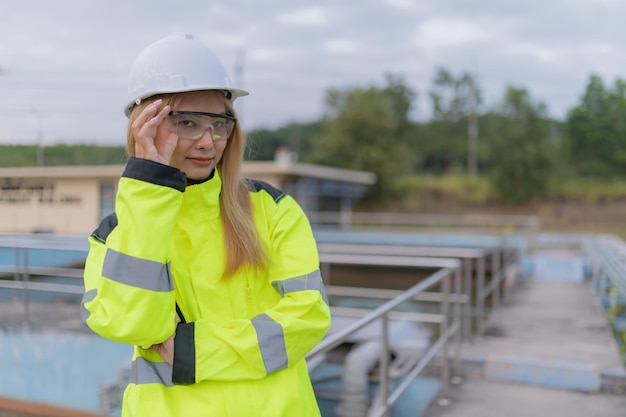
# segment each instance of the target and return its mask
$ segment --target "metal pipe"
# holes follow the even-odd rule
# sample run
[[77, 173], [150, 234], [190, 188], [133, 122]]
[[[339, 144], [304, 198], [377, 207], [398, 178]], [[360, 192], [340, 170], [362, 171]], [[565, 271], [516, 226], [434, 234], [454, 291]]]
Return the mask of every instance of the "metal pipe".
[[[425, 353], [415, 366], [395, 388], [390, 395], [388, 400], [389, 404], [394, 404], [406, 390], [420, 373], [437, 354], [442, 348], [448, 339], [456, 332], [460, 331], [460, 324], [458, 321], [448, 328], [447, 334], [441, 335]], [[367, 417], [382, 417], [384, 410], [381, 406], [377, 410], [373, 410]]]

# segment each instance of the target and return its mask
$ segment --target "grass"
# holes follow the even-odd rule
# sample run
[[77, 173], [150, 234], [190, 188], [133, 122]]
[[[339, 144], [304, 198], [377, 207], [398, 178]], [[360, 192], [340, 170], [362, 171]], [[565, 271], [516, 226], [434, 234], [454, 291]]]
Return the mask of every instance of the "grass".
[[487, 179], [483, 177], [473, 177], [458, 175], [448, 175], [438, 176], [430, 174], [424, 175], [414, 175], [401, 178], [397, 180], [394, 190], [400, 193], [418, 193], [445, 196], [462, 202], [473, 203], [485, 203], [493, 199], [492, 187]]
[[558, 183], [553, 186], [552, 197], [584, 201], [590, 203], [606, 200], [615, 200], [626, 199], [626, 180], [603, 180], [581, 179], [570, 179]]
[[563, 179], [553, 182], [549, 196], [544, 200], [512, 205], [498, 204], [488, 178], [481, 177], [470, 177], [462, 175], [437, 176], [433, 175], [414, 175], [398, 179], [394, 188], [396, 197], [383, 207], [371, 208], [378, 211], [399, 212], [456, 214], [518, 214], [535, 216], [539, 219], [542, 229], [548, 231], [586, 233], [610, 233], [626, 239], [626, 180]]
[[[398, 179], [395, 185], [395, 190], [401, 192], [434, 193], [452, 198], [459, 201], [483, 204], [495, 201], [495, 193], [488, 178], [479, 176], [473, 177], [465, 175], [446, 175], [438, 176], [430, 174], [409, 176]], [[549, 195], [546, 201], [557, 199], [575, 200], [591, 203], [606, 200], [613, 200], [626, 199], [626, 180], [609, 180], [575, 179], [567, 179], [552, 181]]]

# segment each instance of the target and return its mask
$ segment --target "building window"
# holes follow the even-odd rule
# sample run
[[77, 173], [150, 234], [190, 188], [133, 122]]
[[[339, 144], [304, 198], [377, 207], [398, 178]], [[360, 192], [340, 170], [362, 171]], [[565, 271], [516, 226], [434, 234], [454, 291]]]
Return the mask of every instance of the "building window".
[[105, 217], [114, 212], [115, 205], [116, 185], [113, 183], [100, 183], [100, 220], [104, 219]]

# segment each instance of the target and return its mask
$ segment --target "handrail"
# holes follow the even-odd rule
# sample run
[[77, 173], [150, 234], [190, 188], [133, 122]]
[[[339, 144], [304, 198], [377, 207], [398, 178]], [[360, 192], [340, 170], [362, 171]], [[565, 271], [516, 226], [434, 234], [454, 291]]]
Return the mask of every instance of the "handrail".
[[84, 237], [61, 235], [52, 235], [42, 234], [38, 235], [26, 234], [0, 234], [0, 248], [15, 248], [38, 249], [64, 250], [81, 251], [86, 252], [89, 247], [87, 239]]
[[[504, 280], [508, 277], [507, 271], [519, 260], [519, 251], [509, 254], [505, 247], [498, 248], [494, 247], [489, 248], [481, 247], [471, 248], [465, 247], [386, 245], [378, 245], [358, 243], [343, 244], [339, 243], [318, 243], [321, 260], [328, 256], [339, 256], [339, 254], [348, 254], [361, 256], [368, 255], [375, 255], [396, 256], [402, 259], [407, 256], [411, 256], [415, 259], [423, 259], [418, 256], [425, 256], [438, 258], [445, 257], [460, 258], [463, 263], [463, 286], [468, 292], [471, 287], [471, 262], [475, 262], [476, 274], [476, 286], [475, 291], [477, 314], [475, 318], [478, 333], [482, 335], [487, 317], [485, 306], [488, 297], [492, 296], [494, 309], [500, 305], [501, 297], [506, 297], [503, 287]], [[471, 334], [471, 302], [464, 303], [463, 335], [468, 338]], [[486, 257], [491, 254], [491, 276], [489, 282], [486, 282]], [[443, 267], [447, 265], [437, 265]]]
[[484, 255], [486, 249], [479, 247], [473, 248], [448, 246], [450, 247], [434, 246], [402, 246], [398, 245], [394, 246], [384, 245], [356, 244], [320, 243], [317, 245], [319, 252], [330, 253], [356, 253], [363, 254], [416, 256], [437, 257], [464, 258], [476, 258]]
[[14, 281], [0, 281], [0, 288], [7, 288], [42, 291], [66, 293], [71, 294], [84, 294], [84, 287], [81, 285], [77, 285], [53, 283], [30, 282]]
[[601, 266], [600, 274], [603, 279], [611, 283], [613, 287], [620, 295], [626, 299], [626, 244], [622, 241], [612, 239], [608, 236], [594, 239], [593, 242], [586, 242], [585, 248], [586, 252], [592, 255]]
[[[449, 310], [448, 296], [450, 295], [450, 277], [455, 276], [455, 293], [460, 294], [460, 276], [458, 266], [454, 268], [442, 268], [382, 305], [368, 313], [351, 325], [328, 336], [307, 355], [307, 360], [314, 360], [317, 356], [328, 352], [345, 342], [349, 336], [378, 320], [382, 320], [382, 326], [383, 347], [381, 351], [380, 366], [381, 370], [380, 397], [375, 403], [377, 406], [375, 410], [376, 416], [388, 416], [393, 405], [427, 364], [440, 353], [443, 358], [441, 369], [444, 395], [447, 395], [449, 374], [447, 346], [451, 338], [460, 334], [460, 309]], [[442, 291], [445, 295], [441, 304], [441, 313], [444, 319], [440, 321], [441, 334], [437, 342], [429, 347], [422, 358], [406, 375], [404, 381], [391, 392], [389, 392], [389, 378], [388, 349], [389, 345], [388, 324], [389, 317], [398, 306], [413, 299], [420, 293], [439, 284], [443, 287]], [[460, 347], [460, 338], [456, 338], [456, 353], [455, 364], [458, 364], [458, 359]], [[450, 316], [452, 320], [448, 323]]]
[[444, 268], [437, 271], [422, 281], [372, 311], [353, 324], [337, 332], [325, 339], [312, 350], [307, 357], [312, 358], [321, 353], [325, 353], [340, 345], [345, 341], [347, 337], [366, 326], [398, 306], [412, 299], [419, 293], [422, 292], [440, 282], [444, 278], [451, 274], [455, 270], [452, 268]]
[[524, 231], [535, 233], [540, 230], [540, 222], [538, 216], [518, 215], [442, 214], [371, 212], [322, 212], [307, 212], [308, 217], [312, 224], [333, 224], [345, 228], [354, 228], [359, 226], [380, 227], [388, 228], [393, 227], [417, 227], [456, 228], [465, 227], [472, 230], [483, 229], [488, 229], [492, 231], [500, 230], [508, 232], [514, 231], [518, 233]]

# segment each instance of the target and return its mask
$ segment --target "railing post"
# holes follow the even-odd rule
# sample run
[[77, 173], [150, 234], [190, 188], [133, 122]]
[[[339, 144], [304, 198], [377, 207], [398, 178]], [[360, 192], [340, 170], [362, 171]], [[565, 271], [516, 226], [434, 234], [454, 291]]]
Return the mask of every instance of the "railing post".
[[340, 229], [343, 230], [351, 230], [353, 221], [352, 216], [352, 212], [349, 210], [343, 210], [339, 213], [339, 217]]
[[[16, 267], [13, 274], [14, 280], [15, 281], [21, 281], [22, 279], [20, 268], [20, 265], [22, 265], [21, 257], [20, 255], [22, 252], [16, 244], [15, 251], [15, 265]], [[14, 299], [17, 303], [18, 299], [20, 299], [23, 301], [23, 290], [21, 295], [20, 290], [17, 287], [14, 291]], [[19, 296], [22, 295], [21, 297]]]
[[478, 263], [478, 272], [476, 294], [476, 305], [477, 315], [476, 313], [477, 321], [477, 335], [482, 336], [484, 332], [485, 310], [484, 296], [483, 292], [485, 284], [485, 254], [479, 258]]
[[450, 283], [450, 274], [447, 274], [443, 279], [441, 284], [444, 297], [440, 307], [440, 313], [443, 318], [440, 324], [440, 337], [445, 337], [444, 343], [442, 349], [442, 360], [441, 377], [443, 385], [442, 389], [443, 397], [447, 399], [449, 396], [449, 381], [450, 377], [449, 366], [449, 342], [447, 338], [449, 311]]
[[453, 319], [453, 323], [459, 323], [457, 330], [454, 335], [455, 352], [454, 355], [454, 365], [453, 367], [455, 375], [460, 375], [461, 335], [462, 331], [462, 327], [460, 326], [462, 318], [461, 305], [461, 300], [460, 298], [462, 294], [461, 285], [461, 270], [457, 269], [455, 272], [454, 287], [454, 291], [453, 291], [457, 298], [456, 298], [454, 306]]
[[493, 287], [492, 296], [492, 309], [498, 308], [500, 304], [500, 292], [502, 283], [503, 275], [500, 269], [500, 261], [501, 251], [499, 248], [495, 248], [492, 257], [492, 263], [491, 282], [497, 281]]
[[464, 288], [464, 293], [467, 298], [464, 306], [463, 323], [462, 330], [463, 328], [463, 336], [467, 338], [471, 337], [471, 327], [472, 319], [471, 315], [472, 301], [472, 284], [471, 280], [472, 268], [472, 258], [466, 258], [463, 260]]
[[381, 403], [384, 408], [384, 412], [383, 417], [390, 417], [389, 396], [389, 330], [389, 315], [386, 313], [381, 316], [382, 330], [382, 345], [380, 361], [380, 389], [379, 391]]
[[325, 286], [331, 285], [330, 278], [330, 264], [328, 263], [321, 263], [320, 268], [321, 275]]
[[24, 252], [23, 261], [24, 261], [23, 268], [23, 274], [22, 272], [24, 287], [23, 293], [24, 311], [24, 324], [26, 327], [30, 327], [29, 306], [29, 293], [28, 284], [30, 279], [29, 272], [29, 258], [28, 247], [23, 247]]

